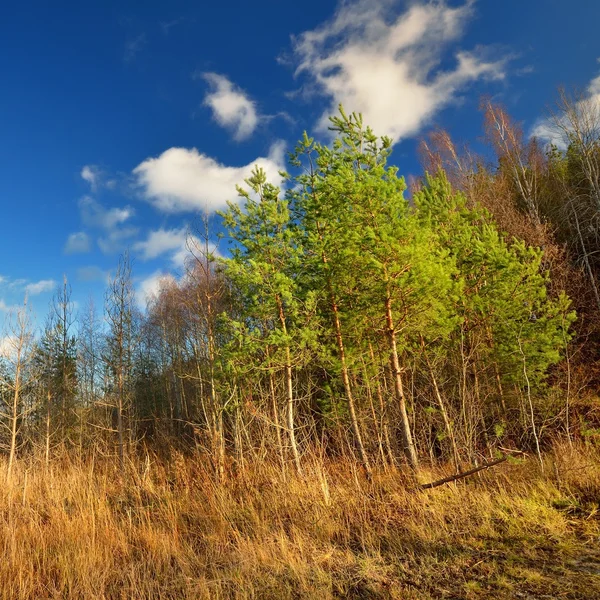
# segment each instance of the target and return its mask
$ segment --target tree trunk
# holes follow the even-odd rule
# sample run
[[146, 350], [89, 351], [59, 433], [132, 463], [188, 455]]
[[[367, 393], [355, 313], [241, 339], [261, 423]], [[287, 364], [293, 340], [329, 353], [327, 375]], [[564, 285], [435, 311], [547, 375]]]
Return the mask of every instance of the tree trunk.
[[400, 410], [400, 426], [403, 450], [411, 468], [418, 470], [418, 459], [412, 436], [411, 430], [406, 407], [406, 400], [403, 387], [402, 374], [397, 348], [396, 334], [393, 317], [391, 297], [388, 292], [385, 303], [386, 319], [390, 349], [390, 362], [393, 376], [396, 399]]
[[[278, 452], [281, 464], [282, 471], [282, 475], [285, 481], [286, 474], [283, 442], [281, 434], [281, 428], [279, 420], [279, 411], [275, 387], [275, 378], [272, 367], [269, 370], [269, 390], [271, 398], [273, 418], [276, 434], [278, 448]], [[269, 352], [267, 348], [267, 357], [269, 357]]]
[[48, 389], [47, 396], [46, 424], [45, 449], [45, 463], [47, 468], [49, 464], [50, 449], [51, 415], [51, 393]]
[[[388, 460], [392, 468], [396, 463], [390, 440], [388, 417], [381, 386], [381, 382], [378, 378], [376, 389], [377, 398], [380, 409], [382, 426], [386, 451], [388, 456]], [[375, 357], [373, 347], [371, 343], [369, 343], [370, 356], [373, 364], [375, 364]]]
[[[295, 434], [294, 409], [294, 399], [291, 357], [289, 344], [286, 341], [285, 350], [285, 379], [287, 407], [287, 424], [291, 447], [297, 472], [298, 474], [302, 474], [301, 462]], [[278, 312], [283, 334], [287, 337], [287, 328], [283, 305], [280, 297], [278, 295], [277, 300]]]
[[341, 366], [342, 379], [348, 405], [351, 420], [351, 424], [356, 443], [358, 447], [360, 457], [367, 474], [371, 474], [371, 465], [366, 451], [363, 442], [355, 408], [355, 403], [348, 371], [346, 355], [344, 346], [338, 307], [336, 302], [332, 295], [331, 302], [336, 338]]
[[7, 481], [10, 481], [16, 454], [20, 400], [21, 370], [21, 358], [20, 355], [17, 359], [14, 388], [13, 401], [11, 409], [10, 428], [10, 446], [9, 459], [7, 469]]
[[123, 400], [124, 386], [122, 368], [121, 366], [119, 370], [118, 383], [117, 417], [118, 450], [119, 464], [122, 470], [124, 464], [124, 445], [123, 422]]
[[426, 353], [424, 341], [422, 337], [421, 342], [423, 353], [430, 374], [436, 397], [448, 436], [451, 442], [452, 451], [455, 464], [457, 471], [460, 467], [460, 458], [455, 438], [454, 433], [442, 395], [438, 385], [434, 370]]

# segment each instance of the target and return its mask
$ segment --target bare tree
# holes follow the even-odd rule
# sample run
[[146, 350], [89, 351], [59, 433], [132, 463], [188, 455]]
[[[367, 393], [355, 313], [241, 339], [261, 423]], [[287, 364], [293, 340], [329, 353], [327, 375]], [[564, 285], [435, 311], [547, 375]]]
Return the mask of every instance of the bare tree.
[[93, 299], [90, 297], [85, 310], [80, 313], [78, 318], [79, 324], [78, 349], [78, 363], [79, 375], [78, 379], [85, 408], [92, 406], [98, 395], [100, 358], [100, 339], [99, 330], [100, 324]]
[[549, 129], [549, 137], [564, 153], [565, 164], [555, 172], [563, 202], [560, 206], [562, 226], [569, 229], [568, 242], [578, 257], [586, 274], [597, 305], [600, 310], [600, 290], [598, 286], [598, 257], [600, 249], [600, 103], [596, 96], [587, 92], [577, 91], [570, 93], [561, 87], [555, 107], [550, 110]]
[[115, 276], [110, 282], [106, 297], [106, 317], [109, 328], [106, 352], [104, 359], [112, 380], [110, 394], [112, 398], [113, 416], [113, 426], [117, 434], [117, 445], [119, 461], [122, 466], [124, 459], [125, 431], [125, 422], [130, 402], [130, 388], [132, 365], [133, 317], [134, 293], [131, 276], [131, 265], [129, 257], [126, 252], [120, 259]]
[[482, 108], [484, 115], [485, 131], [500, 160], [500, 165], [504, 164], [531, 220], [537, 226], [541, 225], [539, 210], [540, 182], [543, 160], [543, 156], [535, 140], [524, 142], [522, 129], [514, 122], [503, 107], [486, 98], [482, 103]]
[[223, 277], [217, 272], [215, 254], [210, 246], [209, 237], [208, 218], [205, 214], [202, 222], [203, 228], [200, 239], [190, 235], [187, 242], [191, 255], [187, 275], [188, 287], [186, 295], [193, 311], [197, 334], [195, 344], [196, 353], [201, 351], [205, 359], [206, 371], [204, 375], [199, 371], [198, 376], [201, 380], [206, 379], [208, 384], [208, 404], [202, 397], [203, 410], [210, 435], [217, 477], [221, 480], [224, 476], [225, 459], [224, 404], [217, 381], [217, 369], [219, 346], [217, 342], [217, 320], [225, 291], [225, 283]]
[[600, 167], [599, 154], [600, 132], [600, 103], [595, 96], [579, 91], [570, 93], [561, 87], [555, 109], [551, 111], [551, 121], [556, 139], [566, 148], [573, 146], [576, 151], [575, 156], [580, 168], [581, 183], [585, 183], [588, 190], [589, 197], [598, 212], [600, 212]]
[[32, 337], [30, 316], [26, 297], [23, 306], [11, 315], [11, 322], [9, 326], [9, 334], [6, 339], [6, 359], [9, 365], [9, 374], [5, 375], [0, 374], [0, 383], [5, 391], [9, 392], [6, 412], [0, 422], [9, 430], [9, 456], [6, 474], [6, 482], [10, 481], [19, 445], [19, 436], [26, 411], [24, 407], [24, 396], [28, 382], [25, 378], [26, 370], [31, 358], [31, 351]]

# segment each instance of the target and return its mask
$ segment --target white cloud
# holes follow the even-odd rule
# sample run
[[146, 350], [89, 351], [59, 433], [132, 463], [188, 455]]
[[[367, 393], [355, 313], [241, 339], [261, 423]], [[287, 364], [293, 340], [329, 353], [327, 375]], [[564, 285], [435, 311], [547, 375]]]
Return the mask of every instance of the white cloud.
[[600, 75], [591, 80], [591, 81], [588, 87], [588, 91], [590, 95], [596, 97], [596, 98], [600, 97]]
[[90, 240], [88, 234], [84, 232], [76, 232], [69, 235], [66, 243], [64, 249], [64, 253], [69, 254], [86, 253], [90, 251]]
[[99, 229], [103, 231], [103, 235], [98, 239], [98, 246], [104, 254], [109, 254], [122, 251], [128, 240], [138, 234], [137, 227], [122, 227], [126, 222], [134, 216], [135, 212], [133, 208], [128, 206], [121, 208], [116, 207], [108, 209], [89, 196], [84, 196], [79, 202], [82, 221], [86, 226]]
[[180, 17], [169, 21], [163, 21], [159, 23], [159, 24], [164, 35], [168, 35], [170, 33], [171, 29], [184, 22], [184, 17]]
[[125, 63], [130, 63], [134, 61], [137, 56], [145, 46], [147, 41], [146, 34], [142, 33], [135, 37], [127, 40], [125, 44], [124, 59]]
[[169, 230], [161, 228], [150, 232], [146, 240], [137, 242], [133, 247], [134, 250], [140, 253], [143, 260], [150, 260], [156, 258], [164, 253], [185, 248], [187, 233], [186, 228], [178, 229], [171, 229]]
[[559, 149], [566, 150], [569, 143], [569, 134], [573, 132], [573, 118], [577, 120], [582, 128], [581, 135], [597, 139], [600, 134], [600, 75], [591, 80], [584, 92], [568, 100], [572, 103], [570, 115], [559, 109], [555, 115], [539, 119], [534, 125], [531, 132], [531, 136], [556, 145]]
[[278, 173], [283, 167], [284, 146], [282, 142], [277, 142], [272, 146], [267, 158], [258, 158], [247, 165], [239, 167], [226, 166], [193, 148], [171, 148], [162, 153], [159, 157], [147, 159], [134, 169], [133, 173], [145, 199], [152, 203], [156, 208], [164, 212], [171, 213], [190, 211], [202, 211], [209, 213], [225, 208], [227, 200], [236, 200], [237, 196], [235, 186], [250, 176], [254, 165], [262, 167], [272, 183], [279, 184], [281, 179]]
[[145, 308], [150, 300], [156, 297], [162, 285], [166, 282], [175, 280], [175, 278], [170, 274], [160, 271], [155, 271], [154, 273], [142, 280], [136, 289], [136, 300], [140, 308]]
[[209, 242], [207, 248], [205, 242], [192, 234], [186, 228], [166, 230], [162, 229], [150, 232], [146, 240], [137, 242], [132, 249], [140, 253], [142, 260], [149, 260], [154, 259], [164, 254], [169, 254], [169, 258], [172, 268], [179, 272], [185, 268], [187, 261], [193, 260], [194, 256], [200, 258], [206, 250], [215, 257], [221, 256], [215, 243]]
[[2, 299], [0, 299], [0, 312], [8, 313], [16, 310], [20, 307], [16, 305], [7, 305], [6, 302]]
[[81, 177], [88, 183], [93, 191], [96, 192], [99, 184], [100, 176], [100, 172], [97, 166], [91, 165], [85, 165], [82, 169], [80, 173]]
[[[171, 256], [171, 263], [174, 267], [178, 269], [182, 269], [186, 266], [186, 262], [192, 259], [192, 253], [188, 245], [187, 241], [186, 244], [182, 246], [175, 252]], [[195, 242], [190, 242], [192, 245], [192, 249]]]
[[222, 126], [232, 131], [235, 140], [240, 141], [249, 137], [257, 127], [259, 120], [255, 102], [249, 99], [247, 95], [224, 76], [216, 73], [203, 73], [202, 77], [207, 81], [211, 89], [205, 96], [204, 104], [212, 109], [214, 119]]
[[537, 121], [532, 128], [530, 136], [535, 137], [546, 142], [554, 144], [559, 148], [564, 149], [565, 145], [561, 138], [563, 138], [558, 131], [556, 131], [550, 119], [542, 118]]
[[136, 287], [136, 300], [140, 308], [144, 309], [149, 301], [156, 297], [161, 287], [167, 283], [174, 283], [181, 280], [188, 262], [194, 260], [194, 256], [201, 259], [206, 249], [215, 257], [222, 257], [215, 243], [209, 241], [207, 249], [205, 242], [197, 237], [188, 233], [187, 229], [173, 230], [166, 230], [162, 229], [150, 233], [147, 240], [139, 243], [133, 248], [144, 253], [142, 257], [153, 258], [170, 251], [170, 263], [175, 272], [171, 273], [164, 270], [157, 270], [142, 280]]
[[32, 296], [51, 291], [55, 288], [56, 284], [55, 280], [41, 280], [34, 283], [30, 283], [25, 286], [25, 289], [28, 294]]
[[461, 38], [465, 26], [474, 14], [474, 0], [457, 7], [449, 7], [444, 2], [412, 3], [406, 11], [398, 16], [395, 0], [358, 0], [341, 3], [333, 18], [314, 30], [305, 32], [292, 41], [297, 74], [305, 75], [314, 91], [331, 99], [319, 122], [320, 130], [327, 130], [328, 116], [336, 112], [338, 103], [342, 103], [347, 111], [361, 112], [366, 122], [380, 135], [389, 135], [397, 141], [418, 132], [438, 111], [446, 106], [471, 82], [481, 79], [503, 79], [505, 60], [487, 61], [482, 57], [488, 52], [480, 47], [475, 52], [455, 51], [455, 66], [440, 68], [441, 58], [447, 56], [447, 47]]
[[123, 251], [128, 244], [129, 240], [138, 234], [139, 229], [135, 227], [126, 227], [124, 228], [115, 228], [107, 231], [106, 235], [98, 238], [98, 245], [101, 251], [105, 254], [113, 254]]
[[204, 241], [193, 235], [189, 235], [186, 240], [185, 244], [176, 252], [171, 257], [171, 262], [173, 266], [179, 269], [185, 267], [188, 261], [192, 261], [196, 259], [202, 260], [207, 252], [215, 258], [222, 258], [222, 255], [219, 251], [218, 246], [214, 243], [209, 241], [207, 246], [205, 239]]
[[129, 207], [108, 209], [89, 196], [85, 196], [79, 200], [79, 206], [83, 223], [87, 226], [109, 230], [124, 223], [135, 214], [133, 208]]
[[0, 358], [12, 358], [16, 354], [16, 350], [18, 342], [18, 339], [14, 336], [9, 335], [9, 336], [0, 337]]
[[10, 281], [9, 286], [11, 288], [19, 288], [23, 286], [27, 283], [27, 279], [20, 278], [15, 280]]

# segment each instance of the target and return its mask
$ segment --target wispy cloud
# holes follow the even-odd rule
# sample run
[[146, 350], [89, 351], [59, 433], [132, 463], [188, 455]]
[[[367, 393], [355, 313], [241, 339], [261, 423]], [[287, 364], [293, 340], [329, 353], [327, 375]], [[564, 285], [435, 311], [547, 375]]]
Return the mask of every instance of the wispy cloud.
[[136, 58], [148, 41], [145, 33], [140, 34], [127, 40], [125, 44], [124, 55], [124, 61], [127, 63], [132, 63]]
[[97, 191], [100, 174], [99, 168], [94, 165], [85, 165], [82, 169], [80, 173], [81, 177], [89, 184], [92, 191], [95, 192]]
[[[16, 294], [24, 294], [28, 296], [36, 296], [53, 290], [56, 286], [56, 281], [52, 279], [45, 279], [32, 282], [24, 278], [12, 279], [3, 276], [0, 280], [0, 284], [6, 291], [9, 296], [13, 296]], [[23, 306], [7, 304], [5, 300], [0, 298], [0, 312], [10, 312]]]
[[184, 22], [184, 17], [180, 17], [169, 21], [161, 21], [159, 24], [162, 31], [164, 35], [168, 35], [170, 33], [171, 29]]
[[90, 190], [93, 194], [97, 193], [101, 188], [111, 189], [111, 190], [115, 188], [117, 184], [117, 180], [109, 176], [106, 172], [96, 165], [88, 164], [90, 165], [84, 165], [80, 172], [80, 177], [89, 184]]
[[193, 148], [170, 148], [157, 157], [147, 159], [134, 169], [133, 174], [144, 198], [158, 209], [167, 213], [174, 213], [190, 211], [202, 211], [209, 213], [226, 207], [226, 201], [237, 199], [236, 186], [251, 175], [254, 164], [262, 167], [275, 185], [282, 181], [279, 172], [284, 167], [284, 146], [281, 141], [272, 145], [268, 156], [259, 158], [244, 166], [238, 167], [227, 166]]
[[34, 296], [38, 295], [52, 291], [56, 286], [56, 281], [49, 279], [47, 280], [41, 280], [37, 282], [30, 283], [25, 286], [25, 290], [29, 296]]
[[135, 213], [134, 209], [128, 206], [121, 208], [106, 208], [90, 196], [85, 196], [79, 200], [79, 206], [82, 220], [85, 225], [90, 227], [106, 229], [111, 229], [124, 223], [132, 217]]
[[474, 0], [468, 0], [462, 5], [451, 7], [444, 2], [414, 2], [398, 15], [399, 2], [392, 0], [341, 1], [333, 18], [324, 24], [293, 39], [293, 55], [297, 76], [303, 76], [314, 92], [330, 100], [318, 123], [322, 131], [327, 129], [329, 115], [336, 112], [338, 103], [342, 103], [346, 110], [360, 112], [377, 133], [391, 136], [397, 141], [417, 133], [440, 110], [448, 105], [472, 82], [483, 79], [499, 80], [505, 77], [506, 59], [485, 58], [491, 51], [480, 47], [473, 51], [454, 49], [454, 66], [442, 68], [441, 59], [450, 55], [451, 49], [463, 36], [465, 27], [474, 16]]
[[10, 305], [5, 302], [5, 300], [1, 299], [0, 300], [0, 312], [6, 313], [14, 311], [20, 308], [20, 306], [16, 305]]
[[107, 208], [88, 195], [79, 200], [79, 205], [82, 221], [85, 226], [101, 230], [102, 234], [98, 239], [98, 245], [103, 254], [112, 254], [123, 250], [129, 240], [137, 235], [139, 228], [130, 226], [125, 227], [124, 224], [134, 216], [135, 212], [131, 206]]
[[98, 245], [103, 254], [115, 254], [121, 252], [129, 245], [130, 241], [138, 235], [139, 231], [138, 227], [126, 227], [122, 228], [115, 228], [109, 231], [104, 235], [98, 238]]
[[109, 272], [104, 270], [97, 266], [85, 266], [77, 269], [77, 279], [82, 282], [94, 282], [96, 281], [107, 282], [109, 278]]
[[28, 282], [28, 280], [23, 278], [17, 278], [19, 279], [10, 280], [8, 283], [9, 287], [13, 289], [16, 289], [24, 287]]
[[68, 237], [63, 250], [65, 254], [77, 254], [90, 252], [91, 247], [89, 235], [85, 232], [81, 231], [70, 234]]

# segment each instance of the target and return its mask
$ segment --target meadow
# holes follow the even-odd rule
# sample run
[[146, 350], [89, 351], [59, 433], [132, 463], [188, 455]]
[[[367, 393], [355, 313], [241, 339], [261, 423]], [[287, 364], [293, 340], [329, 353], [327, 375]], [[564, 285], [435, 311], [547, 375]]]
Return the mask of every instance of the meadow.
[[[171, 453], [170, 457], [140, 456], [119, 470], [114, 461], [98, 458], [75, 460], [66, 454], [47, 465], [41, 460], [22, 458], [9, 482], [0, 489], [0, 599], [29, 599], [300, 599], [551, 598], [594, 599], [600, 597], [600, 457], [598, 451], [582, 446], [559, 445], [544, 456], [543, 468], [534, 458], [514, 459], [466, 479], [422, 491], [413, 477], [402, 471], [376, 472], [368, 479], [356, 462], [306, 458], [303, 477], [290, 470], [285, 476], [277, 464], [249, 464], [242, 472], [229, 471], [218, 484], [201, 457]], [[421, 467], [420, 481], [438, 478], [450, 472], [452, 467], [431, 469]]]

